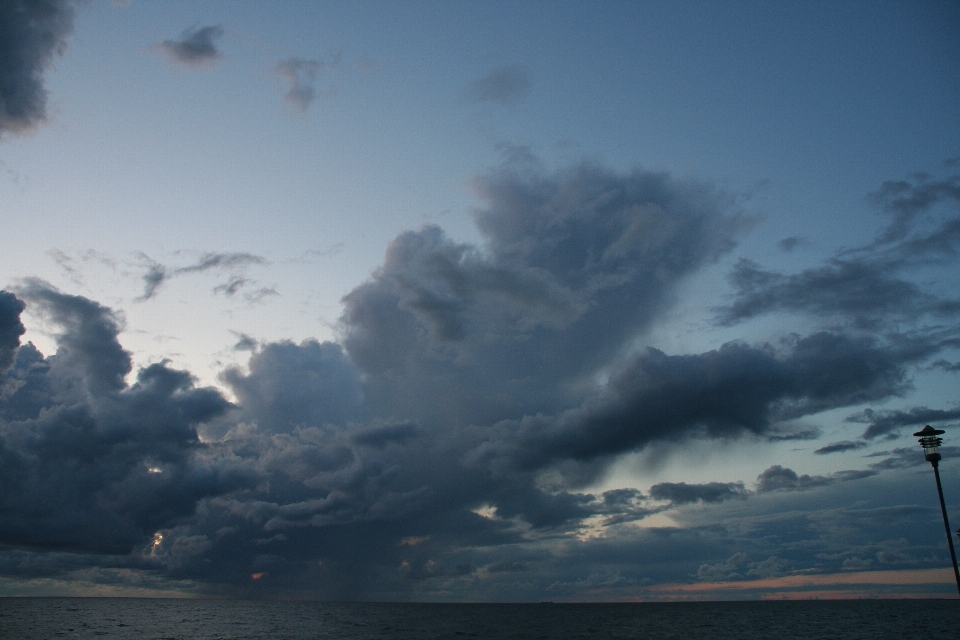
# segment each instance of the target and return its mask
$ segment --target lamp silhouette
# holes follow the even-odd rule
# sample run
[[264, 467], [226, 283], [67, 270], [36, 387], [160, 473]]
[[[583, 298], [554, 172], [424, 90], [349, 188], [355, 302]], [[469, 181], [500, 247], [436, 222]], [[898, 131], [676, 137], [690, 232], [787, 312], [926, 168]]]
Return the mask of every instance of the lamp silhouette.
[[[938, 467], [941, 456], [938, 450], [943, 441], [939, 436], [945, 432], [940, 429], [935, 429], [927, 424], [922, 430], [912, 435], [920, 437], [919, 442], [923, 448], [926, 460], [930, 462], [934, 470], [941, 508], [946, 531], [949, 548], [958, 589], [960, 594], [960, 572], [958, 566], [947, 514]], [[960, 529], [957, 534], [960, 536]]]

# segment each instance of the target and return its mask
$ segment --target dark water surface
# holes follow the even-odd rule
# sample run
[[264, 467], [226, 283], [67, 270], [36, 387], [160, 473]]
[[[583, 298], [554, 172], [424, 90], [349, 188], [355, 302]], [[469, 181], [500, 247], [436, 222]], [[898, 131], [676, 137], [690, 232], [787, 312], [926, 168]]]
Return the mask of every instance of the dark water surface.
[[260, 638], [280, 640], [328, 639], [399, 639], [480, 638], [532, 639], [614, 638], [670, 639], [705, 638], [712, 640], [768, 638], [780, 639], [809, 638], [876, 639], [881, 638], [960, 639], [960, 600], [911, 600], [598, 604], [400, 604], [234, 601], [101, 598], [0, 598], [0, 639], [94, 638], [152, 640], [234, 640]]

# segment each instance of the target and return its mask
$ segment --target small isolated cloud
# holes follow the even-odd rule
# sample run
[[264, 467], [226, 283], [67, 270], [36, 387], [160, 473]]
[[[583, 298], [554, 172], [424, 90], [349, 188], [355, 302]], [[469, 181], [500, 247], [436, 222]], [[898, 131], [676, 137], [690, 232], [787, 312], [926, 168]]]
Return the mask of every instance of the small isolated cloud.
[[780, 249], [786, 252], [791, 252], [795, 249], [806, 246], [810, 244], [809, 240], [805, 238], [797, 236], [793, 236], [780, 240], [777, 244]]
[[801, 490], [825, 485], [833, 482], [830, 478], [822, 476], [810, 476], [806, 474], [799, 475], [791, 469], [785, 468], [780, 465], [773, 465], [761, 473], [757, 479], [757, 492], [762, 493], [779, 490]]
[[0, 88], [0, 137], [5, 133], [16, 134], [31, 129], [46, 119], [47, 92], [44, 86], [44, 75], [56, 57], [63, 54], [67, 40], [73, 29], [74, 10], [69, 0], [49, 0], [42, 2], [23, 0], [4, 0], [0, 5]]
[[316, 98], [316, 83], [320, 71], [326, 68], [336, 68], [340, 62], [340, 54], [335, 54], [330, 60], [326, 61], [305, 59], [293, 57], [278, 63], [274, 68], [274, 74], [289, 83], [289, 89], [284, 96], [285, 100], [301, 112], [305, 112]]
[[527, 96], [532, 83], [528, 72], [524, 67], [517, 65], [509, 65], [497, 69], [482, 78], [476, 80], [470, 84], [467, 93], [467, 99], [471, 102], [479, 103], [488, 102], [511, 103]]
[[829, 444], [814, 451], [815, 454], [825, 455], [826, 454], [843, 452], [863, 448], [867, 446], [867, 443], [861, 441], [857, 442], [851, 441], [842, 441]]
[[156, 47], [165, 54], [171, 62], [192, 67], [198, 67], [214, 63], [222, 57], [216, 46], [216, 42], [224, 33], [223, 27], [219, 25], [213, 25], [200, 28], [191, 28], [184, 31], [179, 40], [165, 40]]
[[244, 333], [238, 333], [238, 342], [231, 348], [235, 351], [256, 351], [259, 345], [258, 341], [254, 338]]

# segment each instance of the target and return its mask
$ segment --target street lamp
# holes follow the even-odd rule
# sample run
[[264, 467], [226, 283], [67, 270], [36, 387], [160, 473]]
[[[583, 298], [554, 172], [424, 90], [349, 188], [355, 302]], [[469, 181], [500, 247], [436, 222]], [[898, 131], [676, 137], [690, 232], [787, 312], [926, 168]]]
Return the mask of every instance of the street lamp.
[[[938, 464], [941, 458], [939, 447], [943, 442], [939, 436], [945, 432], [939, 429], [933, 429], [930, 425], [926, 425], [922, 430], [912, 435], [920, 437], [919, 442], [923, 448], [926, 460], [930, 462], [934, 470], [943, 518], [944, 522], [958, 590], [960, 593], [960, 572], [958, 566], [947, 515], [938, 468]], [[960, 529], [957, 534], [960, 535]]]

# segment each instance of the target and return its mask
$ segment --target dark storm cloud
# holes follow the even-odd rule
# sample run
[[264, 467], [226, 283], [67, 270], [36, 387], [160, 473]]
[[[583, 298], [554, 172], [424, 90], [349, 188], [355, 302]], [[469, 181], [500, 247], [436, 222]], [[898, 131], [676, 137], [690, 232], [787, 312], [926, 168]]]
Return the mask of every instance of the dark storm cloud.
[[61, 370], [70, 370], [72, 380], [83, 382], [90, 394], [97, 395], [118, 391], [126, 385], [124, 379], [131, 369], [130, 354], [122, 348], [117, 339], [121, 323], [118, 317], [108, 308], [81, 296], [62, 294], [43, 281], [30, 280], [16, 291], [63, 330], [58, 339], [58, 363]]
[[[206, 272], [211, 270], [232, 271], [241, 271], [250, 265], [262, 265], [267, 264], [267, 260], [260, 256], [244, 252], [225, 253], [211, 252], [202, 255], [195, 264], [172, 269], [153, 260], [145, 254], [139, 254], [140, 260], [146, 263], [147, 271], [142, 277], [144, 284], [144, 290], [142, 295], [138, 297], [138, 301], [145, 301], [153, 297], [164, 283], [171, 278], [187, 274]], [[214, 292], [232, 296], [245, 286], [254, 282], [234, 274], [227, 282], [215, 287]]]
[[467, 99], [472, 102], [489, 102], [510, 103], [527, 96], [532, 85], [532, 81], [526, 68], [519, 65], [509, 65], [496, 69], [485, 76], [472, 82], [467, 90]]
[[918, 358], [912, 351], [903, 352], [874, 340], [821, 332], [795, 341], [788, 350], [779, 353], [771, 346], [754, 347], [730, 342], [714, 352], [672, 357], [649, 347], [609, 381], [606, 389], [574, 409], [553, 417], [538, 415], [498, 424], [499, 439], [483, 444], [475, 453], [480, 458], [506, 456], [517, 464], [534, 468], [561, 459], [589, 460], [639, 449], [654, 440], [667, 437], [729, 437], [751, 432], [762, 436], [781, 420], [788, 420], [830, 409], [898, 395], [907, 389], [906, 366]]
[[244, 485], [247, 474], [204, 461], [195, 426], [224, 414], [231, 406], [216, 390], [194, 387], [191, 375], [159, 363], [140, 370], [133, 385], [128, 386], [124, 379], [131, 369], [129, 354], [118, 344], [119, 322], [110, 310], [85, 298], [63, 294], [35, 279], [19, 289], [17, 293], [59, 327], [57, 353], [45, 359], [31, 344], [20, 347], [10, 377], [19, 384], [0, 403], [0, 544], [36, 549], [56, 549], [100, 553], [127, 553], [150, 538], [155, 531], [193, 513], [198, 499]]
[[13, 294], [0, 290], [0, 376], [13, 364], [20, 341], [20, 336], [24, 334], [26, 330], [20, 319], [20, 315], [26, 305]]
[[272, 433], [290, 431], [299, 426], [321, 427], [328, 423], [341, 425], [350, 420], [360, 420], [363, 414], [362, 406], [361, 374], [348, 359], [339, 345], [328, 342], [320, 343], [314, 340], [308, 340], [298, 345], [291, 342], [269, 343], [251, 356], [246, 375], [237, 368], [227, 369], [221, 377], [236, 394], [248, 417]]
[[860, 327], [875, 330], [891, 330], [897, 323], [910, 322], [921, 316], [950, 320], [960, 315], [960, 302], [949, 282], [920, 285], [910, 279], [918, 268], [949, 264], [960, 252], [960, 174], [937, 180], [920, 173], [910, 181], [887, 182], [870, 199], [892, 218], [872, 243], [862, 247], [840, 251], [821, 266], [788, 275], [770, 271], [749, 260], [741, 259], [731, 275], [731, 281], [737, 291], [733, 304], [720, 310], [719, 320], [722, 325], [731, 325], [762, 314], [774, 312], [804, 313], [827, 318], [845, 319]]
[[73, 3], [68, 0], [7, 0], [0, 4], [0, 42], [3, 48], [3, 57], [0, 66], [0, 138], [5, 133], [18, 133], [33, 127], [46, 119], [47, 92], [44, 86], [44, 74], [52, 64], [56, 56], [62, 55], [73, 28], [74, 14]]
[[725, 483], [713, 482], [702, 484], [690, 484], [682, 483], [662, 483], [654, 485], [650, 488], [650, 497], [659, 500], [668, 500], [677, 505], [698, 502], [713, 503], [736, 498], [742, 499], [747, 496], [747, 492], [742, 482], [732, 483]]
[[436, 226], [402, 234], [390, 245], [382, 268], [344, 298], [343, 346], [367, 376], [366, 393], [373, 408], [406, 420], [449, 420], [456, 424], [488, 424], [500, 419], [556, 410], [567, 403], [582, 379], [609, 365], [630, 340], [648, 329], [670, 303], [676, 286], [687, 276], [731, 249], [739, 221], [728, 199], [705, 186], [641, 170], [621, 176], [595, 166], [583, 165], [551, 175], [507, 168], [476, 180], [476, 188], [486, 204], [474, 214], [486, 241], [482, 248], [453, 242]]
[[869, 439], [889, 435], [905, 427], [915, 427], [920, 428], [926, 424], [960, 419], [960, 408], [948, 410], [932, 409], [925, 407], [915, 407], [906, 411], [898, 410], [876, 411], [869, 409], [847, 417], [845, 421], [855, 423], [864, 423], [869, 424], [862, 437]]
[[216, 42], [224, 33], [224, 27], [217, 25], [203, 27], [189, 28], [183, 32], [178, 40], [165, 40], [157, 45], [158, 49], [168, 56], [170, 61], [192, 67], [196, 67], [211, 63], [220, 59], [223, 55], [216, 49]]
[[[909, 462], [896, 451], [865, 469], [812, 477], [775, 465], [759, 476], [755, 493], [738, 483], [658, 483], [647, 497], [634, 487], [587, 493], [617, 457], [660, 441], [727, 439], [750, 435], [782, 440], [812, 435], [797, 419], [826, 410], [885, 400], [910, 390], [909, 370], [955, 342], [945, 328], [893, 335], [863, 335], [834, 329], [765, 344], [729, 343], [708, 352], [676, 355], [636, 346], [667, 312], [680, 283], [731, 250], [743, 220], [732, 199], [702, 184], [638, 170], [621, 175], [590, 164], [549, 174], [518, 149], [511, 163], [475, 181], [483, 203], [474, 214], [484, 240], [480, 246], [455, 242], [434, 226], [400, 234], [387, 249], [383, 265], [346, 296], [335, 342], [258, 342], [240, 333], [237, 347], [252, 351], [248, 366], [227, 368], [220, 378], [238, 401], [234, 407], [213, 389], [196, 389], [189, 374], [159, 363], [140, 370], [130, 385], [131, 359], [117, 341], [121, 318], [108, 308], [33, 280], [17, 291], [58, 328], [58, 352], [46, 358], [30, 345], [19, 346], [0, 407], [0, 544], [33, 558], [55, 548], [92, 554], [125, 553], [132, 566], [171, 578], [194, 581], [205, 594], [254, 596], [301, 593], [328, 599], [459, 599], [465, 592], [496, 598], [500, 585], [540, 600], [545, 594], [636, 587], [648, 579], [676, 579], [677, 556], [687, 577], [730, 563], [728, 574], [756, 577], [812, 566], [779, 538], [806, 544], [809, 525], [797, 514], [744, 523], [760, 533], [737, 534], [735, 525], [643, 530], [628, 524], [670, 508], [677, 518], [813, 497], [846, 480], [873, 482]], [[172, 275], [226, 271], [223, 294], [246, 292], [241, 269], [264, 261], [249, 254], [207, 254], [191, 266], [169, 269], [150, 261], [145, 299]], [[31, 562], [0, 552], [0, 564], [29, 574]], [[746, 557], [729, 560], [752, 540], [758, 545]], [[15, 302], [1, 321], [15, 328]], [[638, 560], [620, 575], [625, 552]], [[63, 571], [76, 565], [63, 556]]]

